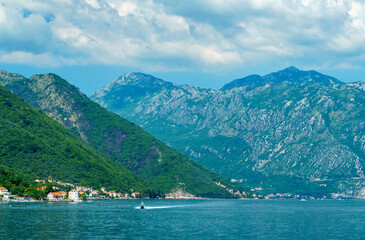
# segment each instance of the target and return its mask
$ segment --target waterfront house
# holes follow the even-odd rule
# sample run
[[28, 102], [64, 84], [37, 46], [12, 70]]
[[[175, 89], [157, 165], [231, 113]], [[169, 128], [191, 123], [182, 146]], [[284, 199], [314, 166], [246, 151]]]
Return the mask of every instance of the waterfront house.
[[90, 193], [91, 197], [95, 198], [99, 197], [99, 191], [95, 190]]
[[105, 187], [102, 187], [101, 190], [104, 194], [105, 193], [107, 192]]
[[47, 200], [50, 201], [62, 201], [63, 198], [61, 192], [50, 192], [47, 196]]
[[4, 187], [0, 187], [0, 195], [2, 195], [4, 199], [8, 199], [10, 195], [9, 191], [5, 188]]
[[111, 197], [116, 197], [117, 195], [118, 194], [114, 191], [110, 191], [109, 193], [108, 191], [108, 195]]
[[68, 192], [68, 198], [73, 201], [76, 202], [80, 201], [79, 194], [79, 192], [74, 189]]
[[139, 196], [141, 194], [138, 192], [133, 192], [131, 195], [135, 198]]

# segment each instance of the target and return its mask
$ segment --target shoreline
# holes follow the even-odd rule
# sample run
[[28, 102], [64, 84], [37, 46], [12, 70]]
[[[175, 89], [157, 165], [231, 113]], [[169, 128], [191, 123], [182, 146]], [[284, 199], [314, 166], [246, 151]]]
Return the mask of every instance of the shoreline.
[[[140, 200], [246, 200], [279, 201], [285, 200], [289, 201], [304, 201], [301, 199], [293, 199], [287, 198], [289, 199], [281, 198], [269, 199], [247, 198], [243, 198], [239, 199], [233, 198], [225, 199], [227, 198], [190, 198], [186, 199], [180, 198], [171, 199], [173, 198], [155, 199], [147, 198], [135, 199], [131, 198], [111, 199], [100, 198], [98, 199], [88, 199], [85, 201], [59, 201], [37, 200], [20, 200], [16, 199], [8, 200], [0, 200], [0, 204], [13, 203], [85, 203], [90, 202], [95, 200], [99, 201], [120, 200], [135, 200], [133, 201]], [[317, 201], [364, 201], [365, 199], [365, 198], [352, 198], [350, 199], [310, 199], [304, 200], [308, 202]]]

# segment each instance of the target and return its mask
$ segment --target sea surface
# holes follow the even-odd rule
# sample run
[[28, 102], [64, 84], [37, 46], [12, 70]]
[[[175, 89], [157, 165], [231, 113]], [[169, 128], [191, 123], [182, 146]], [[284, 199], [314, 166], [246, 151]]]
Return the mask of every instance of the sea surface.
[[76, 203], [0, 203], [0, 239], [342, 239], [365, 239], [365, 201], [308, 201], [304, 202], [295, 200], [143, 200], [146, 209], [139, 209], [140, 200], [96, 200], [88, 202]]

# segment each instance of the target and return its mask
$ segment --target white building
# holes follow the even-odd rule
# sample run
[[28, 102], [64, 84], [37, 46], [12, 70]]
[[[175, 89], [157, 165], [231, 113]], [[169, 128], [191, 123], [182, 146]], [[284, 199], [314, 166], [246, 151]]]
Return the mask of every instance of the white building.
[[9, 191], [5, 188], [4, 187], [0, 187], [0, 195], [2, 195], [4, 199], [8, 199], [10, 195]]
[[117, 197], [117, 193], [115, 191], [111, 191], [107, 193], [109, 194], [108, 195], [111, 197]]
[[77, 191], [74, 189], [68, 192], [68, 198], [73, 201], [75, 202], [80, 201], [79, 195], [78, 191]]
[[50, 192], [47, 196], [48, 201], [62, 201], [63, 197], [61, 193], [62, 192]]

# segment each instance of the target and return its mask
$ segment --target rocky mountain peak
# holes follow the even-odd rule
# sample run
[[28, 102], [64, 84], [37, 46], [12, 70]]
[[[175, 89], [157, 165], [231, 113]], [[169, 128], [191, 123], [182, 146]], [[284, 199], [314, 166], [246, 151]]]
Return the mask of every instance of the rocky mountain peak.
[[122, 75], [112, 82], [113, 86], [120, 85], [138, 85], [142, 87], [148, 87], [152, 85], [164, 85], [169, 84], [169, 83], [161, 79], [154, 77], [154, 76], [138, 72], [133, 72], [131, 73], [127, 73]]
[[20, 80], [24, 80], [25, 79], [22, 75], [15, 73], [10, 73], [6, 71], [2, 70], [0, 70], [0, 77], [5, 83], [5, 81], [10, 83], [11, 82], [15, 82]]
[[341, 84], [342, 82], [337, 79], [320, 73], [312, 70], [308, 71], [304, 71], [300, 70], [293, 66], [291, 66], [282, 70], [262, 76], [258, 75], [251, 75], [241, 79], [237, 79], [223, 86], [221, 90], [223, 91], [230, 90], [236, 88], [245, 86], [252, 87], [256, 87], [261, 85], [265, 83], [271, 82], [275, 84], [279, 84], [285, 82], [295, 83], [299, 84], [303, 84], [320, 83], [328, 85], [329, 84]]
[[138, 72], [131, 73], [127, 73], [122, 75], [113, 81], [103, 88], [95, 92], [91, 97], [97, 99], [102, 97], [108, 94], [115, 94], [124, 96], [127, 98], [134, 96], [134, 97], [147, 95], [160, 90], [165, 89], [173, 89], [177, 87], [174, 84], [155, 77], [154, 76]]
[[291, 67], [286, 68], [281, 71], [286, 72], [299, 72], [302, 71], [297, 68], [293, 66], [289, 66]]

